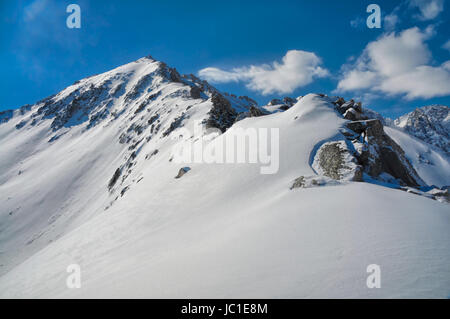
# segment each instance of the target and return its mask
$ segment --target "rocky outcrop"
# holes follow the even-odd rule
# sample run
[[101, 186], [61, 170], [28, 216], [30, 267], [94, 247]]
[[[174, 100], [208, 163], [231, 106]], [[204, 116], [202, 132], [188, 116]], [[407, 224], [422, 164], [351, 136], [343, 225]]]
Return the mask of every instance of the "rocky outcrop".
[[251, 106], [248, 112], [245, 112], [239, 113], [235, 120], [235, 122], [237, 122], [246, 118], [251, 117], [258, 117], [270, 114], [270, 113], [265, 110], [262, 109], [254, 106]]
[[291, 187], [290, 188], [291, 190], [295, 188], [301, 188], [306, 186], [305, 181], [305, 180], [304, 176], [299, 176], [301, 177], [296, 178], [293, 183]]
[[162, 137], [166, 137], [167, 136], [175, 130], [180, 127], [182, 123], [186, 116], [184, 113], [179, 116], [180, 117], [175, 118], [168, 128], [163, 132]]
[[[406, 157], [402, 148], [384, 132], [383, 125], [380, 120], [374, 119], [347, 122], [341, 132], [344, 139], [327, 142], [319, 147], [314, 157], [312, 166], [318, 174], [326, 176], [336, 180], [341, 180], [364, 181], [364, 175], [384, 182], [417, 188], [425, 184]], [[355, 104], [351, 101], [347, 106]], [[344, 102], [341, 107], [346, 104]]]
[[441, 202], [443, 202], [450, 203], [450, 197], [449, 186], [445, 186], [440, 189], [438, 188], [434, 188], [426, 193], [430, 194], [434, 199], [435, 199]]
[[271, 106], [279, 105], [278, 109], [284, 111], [288, 110], [291, 107], [296, 103], [297, 103], [297, 99], [289, 97], [285, 97], [282, 99], [272, 99], [269, 103], [268, 105]]
[[1, 111], [0, 114], [0, 123], [5, 123], [9, 121], [13, 116], [13, 110], [8, 110], [4, 111]]
[[178, 173], [176, 177], [175, 175], [175, 179], [178, 179], [185, 175], [187, 172], [191, 170], [190, 167], [183, 167], [182, 169], [181, 167]]
[[[346, 123], [346, 127], [351, 131], [344, 134], [351, 142], [356, 150], [355, 154], [359, 163], [363, 166], [365, 172], [372, 177], [379, 178], [383, 173], [387, 173], [402, 184], [414, 187], [424, 185], [424, 183], [406, 157], [403, 149], [384, 132], [382, 123], [378, 120], [369, 120], [365, 121], [356, 121]], [[355, 134], [353, 137], [351, 133]]]
[[352, 99], [346, 102], [342, 97], [336, 97], [332, 102], [335, 106], [335, 108], [345, 119], [353, 121], [361, 120], [376, 119], [380, 120], [384, 125], [385, 123], [384, 118], [378, 113], [368, 109], [363, 108], [361, 102], [356, 102]]
[[219, 129], [224, 133], [228, 128], [232, 126], [238, 114], [231, 106], [231, 104], [224, 96], [219, 93], [214, 93], [211, 99], [213, 106], [209, 113], [209, 117], [206, 121], [206, 128], [215, 128]]
[[121, 169], [119, 168], [117, 168], [113, 175], [108, 184], [108, 189], [111, 190], [114, 186], [119, 178], [121, 174]]
[[319, 148], [314, 159], [313, 166], [317, 173], [331, 178], [335, 180], [341, 180], [362, 181], [363, 179], [362, 173], [363, 169], [361, 165], [359, 165], [353, 150], [349, 149], [345, 141], [334, 141], [325, 143]]
[[167, 65], [167, 64], [163, 62], [159, 62], [158, 72], [161, 76], [167, 80], [172, 82], [176, 82], [180, 83], [182, 82], [182, 78], [181, 76], [176, 69], [177, 68], [172, 68], [168, 66]]
[[201, 97], [202, 90], [198, 87], [196, 86], [192, 86], [190, 90], [190, 96], [194, 99], [200, 99]]

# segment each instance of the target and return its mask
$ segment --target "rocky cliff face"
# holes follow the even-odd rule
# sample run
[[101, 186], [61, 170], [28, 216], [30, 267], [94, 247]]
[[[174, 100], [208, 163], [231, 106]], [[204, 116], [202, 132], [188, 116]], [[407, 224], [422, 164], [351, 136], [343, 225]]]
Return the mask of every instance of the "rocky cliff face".
[[408, 133], [440, 149], [448, 156], [450, 156], [450, 109], [448, 106], [438, 105], [433, 105], [415, 109], [409, 113], [400, 117], [394, 121], [394, 124]]

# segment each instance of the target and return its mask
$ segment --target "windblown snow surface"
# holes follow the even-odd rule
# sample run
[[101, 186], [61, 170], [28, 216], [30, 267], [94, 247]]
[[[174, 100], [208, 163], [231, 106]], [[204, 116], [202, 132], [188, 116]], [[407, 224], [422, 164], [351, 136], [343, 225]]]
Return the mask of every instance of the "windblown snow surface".
[[[85, 123], [74, 123], [56, 140], [48, 142], [54, 134], [50, 127], [51, 119], [43, 119], [40, 125], [23, 127], [19, 131], [15, 126], [30, 114], [20, 115], [0, 125], [0, 298], [98, 298], [102, 297], [173, 298], [398, 298], [422, 297], [445, 298], [450, 296], [450, 211], [448, 204], [375, 184], [351, 182], [301, 189], [289, 190], [295, 177], [315, 175], [311, 165], [311, 155], [320, 143], [333, 139], [344, 122], [326, 98], [310, 93], [287, 111], [259, 117], [245, 118], [232, 126], [246, 128], [279, 128], [279, 171], [275, 174], [260, 174], [261, 164], [188, 164], [191, 170], [178, 180], [174, 178], [183, 165], [170, 160], [172, 147], [176, 141], [158, 136], [139, 146], [135, 166], [128, 183], [129, 189], [116, 199], [107, 190], [108, 181], [127, 154], [127, 147], [117, 142], [125, 120], [133, 117], [133, 104], [115, 121], [104, 121], [88, 130]], [[176, 93], [187, 88], [181, 83], [165, 83], [161, 97], [148, 105], [149, 110], [166, 105], [171, 111], [166, 114], [168, 124], [190, 105], [184, 125], [189, 129], [195, 119], [204, 119], [211, 106], [210, 99], [188, 99]], [[143, 72], [152, 72], [153, 62], [141, 61], [83, 81], [99, 83], [118, 74], [134, 74], [136, 82]], [[79, 264], [81, 268], [81, 289], [68, 289], [66, 267], [71, 264]], [[366, 267], [375, 263], [381, 268], [381, 288], [368, 289]], [[448, 169], [440, 175], [432, 172], [421, 174], [429, 184], [449, 184]], [[394, 138], [412, 145], [408, 152], [421, 149], [424, 145], [398, 131], [392, 131]], [[121, 110], [123, 96], [113, 100], [112, 109]], [[132, 87], [133, 77], [128, 77], [127, 84]], [[228, 130], [216, 139], [227, 138]], [[158, 153], [145, 160], [157, 148]]]

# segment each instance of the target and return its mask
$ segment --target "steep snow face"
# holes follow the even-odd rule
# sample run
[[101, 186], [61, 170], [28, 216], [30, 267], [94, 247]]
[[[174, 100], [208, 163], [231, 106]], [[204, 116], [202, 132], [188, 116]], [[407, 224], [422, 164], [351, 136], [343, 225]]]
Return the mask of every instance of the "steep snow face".
[[387, 134], [394, 139], [396, 143], [400, 145], [405, 152], [406, 156], [415, 168], [423, 180], [429, 185], [434, 185], [439, 187], [448, 186], [450, 183], [450, 161], [444, 154], [432, 148], [426, 143], [408, 134], [401, 130], [389, 127], [385, 127]]
[[[342, 131], [348, 122], [336, 110], [333, 99], [315, 94], [303, 96], [285, 111], [261, 116], [251, 99], [223, 94], [194, 76], [182, 76], [162, 63], [147, 57], [109, 72], [82, 80], [58, 94], [34, 105], [5, 115], [0, 128], [0, 253], [0, 297], [363, 297], [445, 297], [449, 296], [450, 228], [448, 205], [427, 198], [372, 184], [329, 180], [314, 168], [314, 159], [321, 145], [345, 139]], [[268, 131], [257, 143], [268, 142], [270, 163], [208, 163], [204, 162], [180, 163], [174, 159], [174, 147], [191, 144], [203, 137], [194, 135], [197, 123], [221, 128], [226, 132], [204, 133], [206, 146], [222, 145], [238, 131]], [[380, 264], [382, 272], [382, 289], [366, 289], [367, 265]], [[67, 289], [67, 266], [74, 263], [80, 265], [82, 274], [81, 289]], [[301, 175], [315, 187], [291, 189], [292, 183]], [[262, 174], [261, 167], [273, 164], [274, 174]], [[239, 112], [249, 113], [232, 124], [232, 118], [239, 119]]]
[[440, 149], [448, 156], [450, 156], [450, 109], [448, 106], [438, 105], [432, 105], [418, 108], [410, 113], [402, 116], [394, 121], [395, 125], [403, 129], [408, 133]]
[[[147, 156], [155, 152], [171, 130], [188, 118], [203, 120], [212, 106], [206, 94], [200, 90], [196, 99], [192, 97], [193, 84], [181, 80], [175, 75], [175, 71], [150, 58], [144, 58], [100, 75], [81, 80], [56, 95], [37, 103], [25, 112], [17, 111], [0, 126], [1, 147], [0, 152], [0, 192], [2, 196], [0, 232], [0, 274], [8, 271], [12, 266], [61, 236], [66, 232], [94, 216], [98, 210], [109, 206], [139, 179], [139, 167]], [[110, 185], [111, 178], [118, 168], [120, 172], [119, 178], [114, 185]]]

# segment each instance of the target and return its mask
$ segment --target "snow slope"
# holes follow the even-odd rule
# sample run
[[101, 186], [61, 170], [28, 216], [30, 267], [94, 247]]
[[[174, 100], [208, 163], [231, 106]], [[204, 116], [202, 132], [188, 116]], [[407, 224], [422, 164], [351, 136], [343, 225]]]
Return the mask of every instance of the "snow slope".
[[[198, 163], [184, 164], [171, 160], [179, 131], [171, 129], [180, 124], [191, 131], [197, 121], [205, 121], [212, 106], [210, 89], [202, 91], [200, 99], [192, 97], [189, 92], [198, 83], [187, 78], [174, 80], [172, 71], [153, 59], [142, 59], [106, 73], [82, 80], [58, 94], [50, 107], [53, 113], [34, 115], [39, 120], [33, 125], [33, 116], [46, 102], [37, 104], [24, 114], [17, 114], [0, 126], [0, 195], [0, 297], [66, 298], [133, 297], [225, 298], [230, 297], [276, 298], [343, 297], [429, 297], [444, 298], [450, 296], [450, 212], [447, 204], [398, 190], [367, 183], [344, 182], [309, 188], [289, 189], [298, 176], [316, 176], [311, 164], [315, 149], [324, 142], [334, 140], [345, 121], [335, 110], [329, 98], [309, 93], [286, 111], [264, 116], [245, 118], [214, 139], [214, 143], [227, 138], [235, 128], [279, 128], [279, 171], [275, 174], [260, 174], [261, 164], [214, 164]], [[382, 289], [368, 289], [366, 285], [368, 264], [380, 264], [382, 276]], [[82, 271], [81, 289], [67, 289], [67, 265], [78, 263]], [[122, 175], [108, 191], [111, 179], [118, 167]], [[182, 178], [174, 178], [183, 165], [191, 168]], [[195, 138], [185, 134], [185, 141]], [[429, 172], [430, 181], [437, 176]], [[81, 102], [84, 108], [74, 108]]]
[[405, 152], [407, 157], [424, 181], [428, 184], [440, 187], [449, 185], [450, 179], [450, 163], [448, 158], [442, 151], [442, 153], [433, 148], [428, 144], [406, 133], [394, 128], [388, 127], [384, 127], [387, 133], [396, 143], [400, 145]]
[[[220, 205], [232, 191], [211, 194], [206, 202], [185, 197], [172, 199], [173, 208], [169, 209], [157, 198], [154, 205], [122, 205], [105, 216], [98, 216], [72, 233], [53, 243], [0, 279], [3, 297], [148, 297], [211, 298], [250, 297], [255, 298], [364, 297], [445, 297], [449, 296], [450, 272], [447, 264], [450, 257], [448, 224], [450, 223], [448, 209], [438, 202], [399, 191], [395, 191], [369, 184], [352, 184], [321, 189], [315, 188], [293, 192], [285, 191], [279, 196], [249, 195], [239, 197]], [[72, 263], [79, 263], [82, 270], [82, 288], [72, 290], [65, 288], [66, 266]], [[366, 267], [370, 264], [379, 264], [382, 272], [382, 289], [366, 289]], [[142, 201], [146, 191], [127, 198], [129, 202]], [[349, 193], [362, 200], [352, 202], [347, 199]]]

